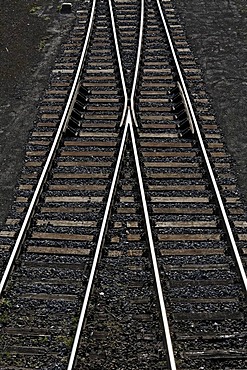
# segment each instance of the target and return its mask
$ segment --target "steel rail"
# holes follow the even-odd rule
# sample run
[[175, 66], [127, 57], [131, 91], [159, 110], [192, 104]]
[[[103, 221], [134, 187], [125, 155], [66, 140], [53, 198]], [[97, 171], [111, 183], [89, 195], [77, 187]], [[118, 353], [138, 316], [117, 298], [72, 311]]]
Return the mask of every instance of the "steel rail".
[[44, 184], [47, 178], [49, 172], [61, 139], [63, 133], [66, 127], [73, 105], [79, 86], [80, 79], [85, 58], [92, 30], [93, 20], [94, 20], [96, 1], [98, 0], [93, 0], [88, 28], [83, 48], [81, 54], [74, 81], [60, 122], [52, 145], [36, 187], [29, 206], [24, 219], [16, 241], [12, 251], [7, 265], [1, 279], [0, 286], [0, 298], [2, 294], [15, 261], [21, 249], [23, 243], [33, 215], [41, 193]]
[[115, 46], [117, 57], [120, 75], [122, 85], [124, 96], [124, 106], [122, 116], [120, 123], [120, 127], [122, 127], [123, 123], [124, 123], [127, 111], [128, 103], [128, 97], [126, 85], [124, 75], [122, 64], [119, 47], [118, 42], [117, 34], [116, 29], [115, 22], [112, 5], [112, 1], [110, 0], [109, 1], [109, 6], [113, 33]]
[[159, 302], [162, 319], [163, 327], [165, 335], [167, 348], [169, 365], [171, 370], [176, 370], [176, 365], [175, 361], [174, 354], [170, 332], [164, 300], [160, 278], [160, 276], [154, 244], [151, 225], [148, 210], [145, 193], [140, 166], [140, 164], [133, 126], [131, 114], [129, 108], [127, 115], [127, 123], [130, 128], [132, 146], [134, 154], [135, 162], [138, 178], [139, 185], [141, 196], [144, 215], [149, 245], [152, 262], [157, 291]]
[[205, 147], [202, 136], [191, 101], [179, 63], [178, 59], [173, 43], [166, 20], [165, 19], [162, 8], [161, 7], [160, 0], [156, 0], [160, 14], [165, 30], [168, 41], [170, 47], [177, 71], [179, 78], [180, 83], [182, 87], [183, 93], [185, 97], [187, 106], [190, 113], [191, 117], [194, 127], [199, 143], [200, 147], [212, 184], [217, 200], [220, 211], [224, 224], [227, 235], [230, 242], [231, 246], [240, 275], [245, 292], [247, 295], [247, 277], [243, 265], [236, 243], [233, 233], [225, 208], [213, 170]]
[[130, 100], [130, 106], [133, 119], [134, 122], [136, 127], [138, 127], [134, 105], [135, 94], [136, 90], [137, 80], [139, 72], [140, 61], [142, 48], [143, 35], [144, 15], [144, 0], [141, 0], [141, 13], [139, 37], [138, 46], [137, 57], [136, 61], [135, 70], [132, 88]]
[[[76, 361], [76, 357], [85, 320], [90, 297], [92, 290], [97, 268], [99, 261], [105, 237], [107, 231], [111, 208], [118, 180], [122, 161], [126, 144], [128, 131], [129, 128], [128, 117], [126, 122], [126, 115], [129, 115], [128, 101], [128, 97], [124, 74], [122, 64], [117, 35], [113, 10], [111, 0], [109, 0], [109, 6], [114, 40], [120, 75], [124, 96], [124, 106], [120, 123], [120, 128], [125, 123], [122, 139], [120, 147], [109, 194], [99, 235], [92, 265], [82, 306], [71, 351], [67, 370], [73, 370]], [[133, 108], [132, 110], [134, 115], [134, 104], [132, 104]], [[138, 70], [135, 74], [137, 79]], [[139, 69], [139, 61], [138, 65], [137, 69]], [[142, 0], [142, 4], [145, 2]], [[141, 42], [139, 38], [139, 43]]]
[[119, 175], [125, 147], [127, 139], [128, 127], [129, 126], [125, 125], [122, 138], [115, 169], [110, 189], [106, 206], [103, 219], [101, 226], [100, 233], [98, 239], [94, 257], [92, 266], [90, 274], [88, 281], [83, 303], [81, 310], [79, 319], [72, 347], [71, 353], [67, 370], [72, 370], [76, 360], [76, 356], [80, 340], [81, 334], [85, 320], [86, 313], [92, 289], [97, 267], [100, 257], [108, 225], [109, 218], [110, 212], [118, 181]]

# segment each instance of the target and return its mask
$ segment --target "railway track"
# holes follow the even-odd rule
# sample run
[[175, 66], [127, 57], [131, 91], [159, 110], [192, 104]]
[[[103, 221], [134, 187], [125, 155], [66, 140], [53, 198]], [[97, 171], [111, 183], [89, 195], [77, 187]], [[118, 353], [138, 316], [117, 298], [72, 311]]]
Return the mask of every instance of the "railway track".
[[12, 213], [1, 233], [2, 272], [1, 289], [1, 369], [182, 369], [220, 369], [243, 370], [247, 366], [245, 301], [246, 295], [245, 255], [246, 221], [231, 167], [231, 159], [224, 147], [223, 141], [204, 88], [200, 70], [194, 60], [171, 2], [150, 0], [129, 2], [124, 0], [98, 1], [84, 3], [63, 54], [53, 70], [51, 82], [40, 108], [40, 118], [31, 135]]

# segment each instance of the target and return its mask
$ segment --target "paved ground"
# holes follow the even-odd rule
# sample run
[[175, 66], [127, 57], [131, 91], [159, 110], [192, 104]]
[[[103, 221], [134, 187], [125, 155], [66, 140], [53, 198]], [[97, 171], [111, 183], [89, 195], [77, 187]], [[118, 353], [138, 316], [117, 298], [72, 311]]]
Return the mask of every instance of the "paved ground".
[[242, 194], [246, 204], [247, 200], [247, 112], [247, 8], [247, 0], [174, 0], [185, 26], [189, 41], [195, 55], [204, 71], [204, 76], [209, 94], [213, 100], [213, 105], [217, 115], [219, 124], [224, 134], [226, 144], [235, 161], [235, 168]]
[[[13, 197], [13, 192], [23, 161], [24, 147], [36, 116], [38, 102], [48, 84], [50, 71], [64, 35], [73, 19], [59, 14], [58, 9], [61, 0], [37, 0], [33, 2], [29, 0], [0, 0], [1, 11], [0, 36], [0, 224], [4, 222]], [[246, 0], [174, 0], [184, 22], [189, 40], [195, 55], [203, 69], [208, 89], [229, 149], [236, 162], [236, 170], [243, 195], [247, 203], [247, 183], [245, 179], [247, 174], [247, 137], [246, 133], [247, 121], [247, 27], [247, 7]], [[75, 0], [71, 3], [79, 3], [79, 0]]]
[[58, 12], [60, 1], [40, 0], [0, 0], [1, 17], [0, 26], [0, 149], [0, 224], [5, 221], [13, 196], [13, 192], [23, 161], [25, 145], [37, 113], [37, 106], [44, 90], [48, 85], [50, 72], [64, 36], [69, 29], [74, 17], [70, 15], [63, 15]]

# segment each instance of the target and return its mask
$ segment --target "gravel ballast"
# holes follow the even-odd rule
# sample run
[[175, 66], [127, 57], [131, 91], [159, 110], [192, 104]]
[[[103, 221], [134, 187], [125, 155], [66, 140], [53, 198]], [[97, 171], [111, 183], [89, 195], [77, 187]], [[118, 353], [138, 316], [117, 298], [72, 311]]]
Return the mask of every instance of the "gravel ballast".
[[[73, 1], [73, 15], [61, 15], [58, 10], [61, 2], [57, 0], [51, 2], [38, 0], [34, 3], [27, 0], [20, 1], [14, 0], [2, 0], [0, 31], [1, 36], [0, 45], [0, 175], [0, 224], [4, 223], [13, 200], [14, 190], [24, 159], [24, 148], [37, 113], [37, 107], [44, 90], [48, 86], [49, 76], [63, 38], [69, 30], [74, 18], [76, 8], [80, 1]], [[245, 180], [247, 173], [246, 157], [247, 153], [247, 138], [245, 131], [247, 120], [245, 113], [246, 109], [247, 84], [246, 63], [247, 33], [246, 28], [247, 6], [245, 0], [237, 0], [217, 2], [209, 2], [205, 0], [193, 0], [189, 2], [182, 0], [174, 0], [184, 24], [190, 44], [198, 61], [204, 72], [204, 76], [208, 90], [213, 100], [213, 104], [228, 147], [236, 163], [236, 172], [245, 202], [247, 198], [247, 185]]]
[[1, 0], [0, 43], [0, 224], [3, 224], [6, 218], [14, 196], [14, 189], [23, 164], [26, 145], [29, 133], [32, 128], [37, 115], [39, 101], [42, 97], [44, 90], [48, 87], [49, 77], [63, 40], [70, 29], [75, 18], [76, 1], [73, 2], [73, 14], [60, 14], [59, 10], [61, 5], [60, 1], [38, 0], [34, 2], [27, 0], [20, 1], [16, 0], [5, 1]]
[[226, 144], [235, 162], [235, 171], [242, 195], [246, 205], [247, 197], [247, 185], [246, 181], [247, 171], [247, 137], [246, 133], [247, 119], [246, 111], [247, 95], [247, 64], [246, 60], [247, 44], [247, 31], [246, 27], [247, 17], [247, 5], [245, 0], [216, 1], [198, 0], [184, 1], [186, 0], [174, 0], [177, 9], [185, 28], [189, 43], [194, 54], [204, 73], [204, 81], [206, 82], [207, 90], [212, 99], [213, 107], [216, 113], [218, 123], [223, 132]]

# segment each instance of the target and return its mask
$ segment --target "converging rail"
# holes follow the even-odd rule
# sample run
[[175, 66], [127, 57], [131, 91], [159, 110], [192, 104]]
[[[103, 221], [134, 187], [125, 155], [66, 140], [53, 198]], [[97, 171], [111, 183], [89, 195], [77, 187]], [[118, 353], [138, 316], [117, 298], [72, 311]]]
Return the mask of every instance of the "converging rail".
[[246, 270], [241, 257], [243, 244], [247, 239], [247, 226], [231, 170], [230, 158], [225, 149], [206, 94], [199, 69], [190, 51], [171, 0], [92, 0], [83, 4], [77, 15], [78, 19], [62, 56], [58, 61], [40, 109], [40, 117], [28, 144], [27, 155], [11, 216], [6, 222], [5, 243], [10, 251], [0, 284], [0, 307], [2, 338], [0, 342], [0, 367], [4, 370], [14, 370], [26, 368], [73, 370], [102, 368], [107, 369], [221, 370], [226, 369], [243, 370], [247, 365], [245, 345], [247, 329], [244, 311], [247, 286]]
[[[141, 1], [141, 6], [140, 25], [137, 57], [133, 82], [130, 99], [128, 99], [125, 81], [119, 49], [111, 0], [109, 0], [109, 4], [114, 40], [120, 73], [124, 96], [124, 107], [120, 127], [124, 124], [124, 130], [120, 147], [106, 207], [97, 244], [93, 263], [81, 312], [71, 353], [68, 370], [72, 370], [76, 360], [76, 356], [85, 319], [90, 296], [92, 291], [99, 259], [102, 252], [103, 245], [108, 226], [110, 215], [110, 211], [113, 204], [115, 194], [124, 153], [126, 146], [128, 132], [131, 136], [131, 140], [135, 161], [142, 201], [142, 206], [144, 211], [146, 227], [152, 260], [152, 264], [154, 272], [160, 307], [168, 354], [168, 361], [170, 370], [175, 370], [176, 368], [166, 311], [161, 285], [158, 266], [154, 246], [151, 228], [146, 201], [142, 177], [133, 127], [133, 121], [137, 127], [137, 122], [134, 107], [134, 96], [135, 94], [140, 61], [144, 18], [144, 0]], [[130, 107], [127, 109], [128, 101], [130, 101]]]

